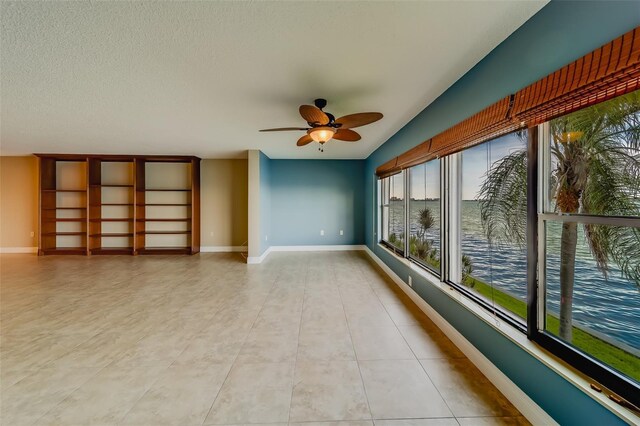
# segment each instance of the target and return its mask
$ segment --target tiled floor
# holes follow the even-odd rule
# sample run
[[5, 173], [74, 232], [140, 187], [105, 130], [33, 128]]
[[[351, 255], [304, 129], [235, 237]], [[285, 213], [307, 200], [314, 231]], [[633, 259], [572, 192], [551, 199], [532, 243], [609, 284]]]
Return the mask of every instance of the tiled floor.
[[191, 257], [45, 257], [6, 255], [1, 256], [1, 424], [6, 425], [54, 424], [193, 425], [265, 423], [340, 422], [344, 424], [388, 426], [514, 425], [529, 424], [505, 398], [414, 305], [360, 253], [356, 252], [272, 253], [264, 264], [247, 266], [237, 254], [203, 254]]

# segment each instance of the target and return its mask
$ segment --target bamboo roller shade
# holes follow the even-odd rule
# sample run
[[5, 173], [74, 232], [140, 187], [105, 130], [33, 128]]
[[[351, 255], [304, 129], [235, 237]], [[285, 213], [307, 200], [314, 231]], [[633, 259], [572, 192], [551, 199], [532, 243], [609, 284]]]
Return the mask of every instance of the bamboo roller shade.
[[525, 127], [532, 127], [558, 117], [636, 90], [640, 89], [640, 26], [540, 80], [501, 100], [378, 167], [375, 173], [381, 178], [395, 174], [406, 168], [443, 156], [448, 155]]

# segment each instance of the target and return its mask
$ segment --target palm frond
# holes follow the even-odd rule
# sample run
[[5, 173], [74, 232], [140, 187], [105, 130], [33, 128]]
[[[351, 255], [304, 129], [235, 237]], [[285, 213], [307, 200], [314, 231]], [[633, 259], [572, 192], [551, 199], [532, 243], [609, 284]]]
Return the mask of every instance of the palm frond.
[[487, 174], [486, 178], [479, 192], [482, 225], [489, 242], [493, 244], [514, 243], [523, 248], [526, 243], [526, 212], [527, 202], [526, 197], [527, 155], [526, 150], [519, 150], [511, 153], [494, 164]]
[[[607, 216], [640, 216], [640, 90], [588, 108], [554, 120], [550, 123], [554, 142], [551, 151], [557, 164], [553, 171], [554, 193], [559, 210], [566, 213], [579, 212], [585, 214]], [[607, 277], [611, 261], [617, 263], [625, 277], [634, 280], [640, 287], [640, 232], [634, 228], [597, 225], [584, 225], [587, 243], [600, 271]], [[569, 132], [581, 135], [578, 140], [563, 143], [561, 135]], [[576, 206], [566, 201], [572, 197], [579, 202]]]

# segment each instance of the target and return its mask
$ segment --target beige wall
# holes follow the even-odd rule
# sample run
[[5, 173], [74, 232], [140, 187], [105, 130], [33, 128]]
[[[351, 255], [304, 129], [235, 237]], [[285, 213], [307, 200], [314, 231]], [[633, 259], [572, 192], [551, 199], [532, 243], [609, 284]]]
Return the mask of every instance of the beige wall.
[[201, 247], [220, 247], [245, 245], [248, 238], [248, 171], [247, 160], [213, 159], [206, 159], [201, 161]]
[[[26, 248], [37, 247], [38, 225], [38, 200], [37, 159], [31, 155], [27, 157], [0, 157], [0, 248]], [[30, 237], [33, 231], [34, 236]]]
[[[206, 159], [201, 162], [201, 247], [217, 247], [240, 246], [247, 242], [248, 211], [248, 177], [247, 160]], [[37, 247], [38, 225], [37, 158], [30, 157], [0, 157], [0, 248], [14, 248]], [[29, 236], [34, 231], [34, 237]]]

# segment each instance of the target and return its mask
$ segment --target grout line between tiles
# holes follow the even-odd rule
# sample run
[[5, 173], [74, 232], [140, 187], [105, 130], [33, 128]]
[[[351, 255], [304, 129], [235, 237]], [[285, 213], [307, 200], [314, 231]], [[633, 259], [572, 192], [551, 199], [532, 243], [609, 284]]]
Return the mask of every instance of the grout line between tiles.
[[[360, 361], [358, 358], [354, 343], [348, 318], [347, 317], [341, 290], [340, 285], [338, 285], [338, 292], [340, 297], [342, 308], [343, 313], [351, 342], [356, 364], [360, 377], [364, 394], [372, 423], [373, 423], [373, 413], [371, 409], [371, 405], [369, 399], [360, 366]], [[331, 268], [334, 276], [334, 280], [337, 278], [335, 268]], [[362, 272], [358, 266], [358, 270], [361, 274]]]
[[298, 357], [300, 344], [300, 337], [302, 325], [302, 321], [304, 312], [304, 308], [307, 290], [309, 270], [309, 264], [307, 259], [305, 270], [304, 289], [302, 299], [302, 305], [300, 313], [300, 320], [298, 330], [296, 351], [296, 355], [293, 369], [291, 387], [291, 392], [289, 402], [288, 422], [291, 423], [291, 406], [293, 399], [293, 394], [295, 389], [296, 381], [296, 373], [298, 361]]
[[250, 332], [253, 328], [263, 309], [269, 294], [272, 292], [280, 275], [279, 273], [273, 280], [271, 287], [265, 298], [262, 303], [261, 307], [253, 321], [248, 333], [247, 333], [239, 350], [230, 366], [229, 370], [215, 396], [213, 399], [209, 409], [203, 419], [202, 424], [204, 426], [206, 420], [210, 414], [212, 409], [224, 386], [229, 378], [231, 372], [242, 350], [242, 348], [246, 342], [249, 336]]

